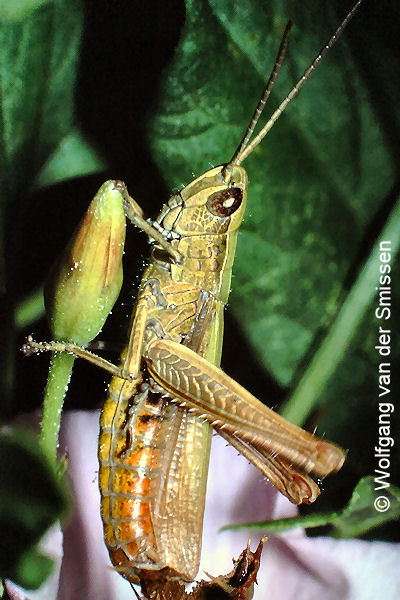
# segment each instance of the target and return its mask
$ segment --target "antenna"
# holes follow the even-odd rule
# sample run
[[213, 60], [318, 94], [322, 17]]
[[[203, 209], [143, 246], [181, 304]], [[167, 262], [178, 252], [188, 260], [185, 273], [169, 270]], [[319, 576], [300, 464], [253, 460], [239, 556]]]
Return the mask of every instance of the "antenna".
[[244, 136], [232, 158], [223, 169], [223, 175], [229, 171], [231, 167], [240, 165], [252, 152], [270, 130], [292, 100], [296, 97], [303, 86], [322, 61], [325, 56], [338, 40], [347, 25], [353, 17], [361, 4], [363, 0], [358, 0], [337, 28], [328, 41], [320, 50], [316, 57], [303, 73], [299, 80], [288, 94], [283, 100], [267, 122], [250, 143], [249, 141], [269, 95], [278, 75], [284, 56], [287, 47], [289, 31], [292, 23], [289, 21], [284, 33], [275, 64], [270, 77]]
[[242, 140], [239, 145], [229, 163], [230, 164], [234, 164], [241, 153], [246, 147], [253, 133], [255, 127], [261, 115], [276, 80], [278, 76], [285, 57], [289, 39], [289, 35], [293, 22], [290, 20], [286, 26], [278, 52], [275, 63], [267, 83], [260, 99], [256, 107]]

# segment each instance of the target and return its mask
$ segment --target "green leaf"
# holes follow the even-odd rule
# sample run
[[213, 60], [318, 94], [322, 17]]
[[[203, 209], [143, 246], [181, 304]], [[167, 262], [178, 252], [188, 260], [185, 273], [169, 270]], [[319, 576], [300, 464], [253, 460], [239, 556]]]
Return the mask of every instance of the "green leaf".
[[225, 526], [219, 530], [264, 530], [275, 534], [284, 532], [297, 527], [310, 528], [332, 525], [329, 535], [342, 538], [359, 536], [383, 524], [400, 518], [400, 488], [392, 485], [383, 492], [376, 490], [376, 484], [373, 477], [369, 476], [360, 480], [354, 490], [349, 503], [343, 510], [326, 513], [315, 512], [308, 515], [300, 515], [296, 517], [253, 523]]
[[81, 11], [79, 2], [68, 3], [68, 11], [64, 0], [56, 0], [33, 13], [21, 23], [14, 23], [2, 28], [0, 33], [1, 105], [2, 120], [0, 134], [2, 141], [2, 158], [0, 166], [3, 176], [7, 181], [7, 188], [10, 196], [22, 192], [25, 198], [36, 175], [61, 141], [71, 130], [73, 122], [74, 100], [74, 91], [78, 53], [81, 35]]
[[80, 131], [74, 130], [63, 138], [45, 164], [39, 174], [36, 183], [37, 187], [45, 187], [66, 180], [101, 171], [105, 169], [105, 164], [84, 137]]
[[65, 516], [67, 508], [67, 497], [65, 488], [58, 479], [39, 449], [37, 437], [27, 430], [16, 430], [4, 435], [0, 441], [0, 573], [2, 577], [8, 578], [25, 588], [32, 589], [39, 587], [49, 574], [51, 561], [37, 552], [35, 546], [46, 530], [59, 518]]
[[[372, 249], [370, 255], [365, 263], [361, 268], [357, 279], [337, 315], [328, 333], [315, 354], [311, 362], [294, 392], [283, 408], [282, 415], [294, 423], [303, 424], [318, 402], [319, 396], [342, 360], [356, 331], [363, 319], [376, 293], [376, 289], [379, 285], [382, 250], [381, 245], [383, 240], [390, 240], [390, 250], [391, 260], [398, 253], [400, 246], [400, 196], [381, 234]], [[385, 242], [383, 248], [389, 247]], [[387, 325], [382, 328], [387, 331]]]
[[43, 583], [51, 574], [53, 567], [53, 562], [49, 557], [42, 555], [36, 548], [32, 548], [23, 554], [18, 564], [18, 569], [17, 580], [25, 589], [34, 590], [40, 587]]
[[9, 22], [21, 21], [28, 16], [33, 11], [50, 2], [52, 0], [0, 0], [0, 21]]
[[334, 537], [356, 537], [384, 523], [394, 520], [399, 520], [400, 516], [400, 488], [396, 486], [392, 485], [383, 491], [376, 489], [377, 485], [372, 476], [362, 479], [355, 488], [350, 501], [348, 505], [337, 518], [332, 521], [333, 529], [331, 533]]
[[23, 329], [44, 316], [44, 307], [43, 288], [41, 287], [36, 289], [22, 302], [18, 306], [15, 312], [15, 324], [16, 328]]

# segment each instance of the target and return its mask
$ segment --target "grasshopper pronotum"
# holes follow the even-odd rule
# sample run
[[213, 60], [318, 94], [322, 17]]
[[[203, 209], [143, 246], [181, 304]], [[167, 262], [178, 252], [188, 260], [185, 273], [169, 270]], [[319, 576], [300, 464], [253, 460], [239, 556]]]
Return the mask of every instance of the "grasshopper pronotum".
[[241, 164], [261, 141], [336, 41], [363, 1], [359, 0], [259, 133], [252, 138], [253, 132], [283, 61], [290, 25], [286, 28], [273, 71], [242, 140], [230, 161], [203, 174], [170, 199], [152, 224], [144, 220], [141, 209], [129, 195], [124, 183], [117, 181], [112, 184], [123, 196], [126, 217], [149, 235], [152, 250], [150, 262], [142, 278], [129, 334], [129, 340], [118, 367], [72, 344], [27, 342], [28, 350], [63, 350], [74, 353], [110, 371], [113, 377], [102, 413], [99, 446], [101, 506], [106, 543], [113, 563], [119, 572], [132, 583], [140, 583], [149, 579], [192, 581], [198, 569], [211, 435], [213, 428], [264, 474], [280, 491], [296, 504], [313, 502], [321, 491], [310, 475], [322, 477], [340, 469], [345, 459], [345, 452], [330, 442], [324, 441], [291, 424], [264, 405], [219, 368], [222, 347], [223, 311], [228, 298], [238, 230], [244, 216], [247, 199], [247, 175]]

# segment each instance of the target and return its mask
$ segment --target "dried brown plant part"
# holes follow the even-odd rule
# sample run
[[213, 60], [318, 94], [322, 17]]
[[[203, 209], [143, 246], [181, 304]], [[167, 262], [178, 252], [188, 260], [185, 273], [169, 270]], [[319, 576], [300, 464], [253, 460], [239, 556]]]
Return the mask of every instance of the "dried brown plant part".
[[166, 579], [152, 576], [146, 577], [145, 573], [141, 579], [141, 589], [145, 599], [152, 600], [183, 600], [187, 599], [196, 600], [252, 600], [254, 592], [254, 584], [257, 583], [256, 578], [260, 565], [260, 559], [265, 538], [262, 538], [254, 553], [250, 548], [250, 538], [246, 547], [235, 562], [232, 571], [225, 575], [213, 576], [206, 573], [212, 581], [200, 581], [191, 592], [185, 592], [185, 582], [177, 579]]

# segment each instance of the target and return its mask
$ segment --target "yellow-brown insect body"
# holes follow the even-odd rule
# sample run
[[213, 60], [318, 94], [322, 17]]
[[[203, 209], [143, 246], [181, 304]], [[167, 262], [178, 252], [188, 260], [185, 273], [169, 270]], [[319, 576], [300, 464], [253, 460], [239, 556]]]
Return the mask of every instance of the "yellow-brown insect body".
[[[118, 377], [113, 378], [102, 414], [99, 447], [100, 473], [99, 477], [105, 538], [113, 564], [129, 581], [138, 582], [138, 576], [177, 576], [190, 582], [196, 575], [200, 558], [202, 527], [211, 435], [210, 424], [189, 411], [165, 399], [142, 367], [142, 381], [129, 382]], [[154, 340], [162, 338], [183, 344], [215, 365], [220, 363], [223, 329], [223, 309], [228, 297], [238, 229], [244, 215], [247, 195], [247, 177], [243, 168], [235, 166], [226, 182], [222, 174], [222, 167], [217, 167], [192, 182], [165, 205], [157, 220], [157, 227], [182, 255], [181, 264], [174, 264], [158, 245], [153, 246], [152, 259], [144, 274], [138, 296], [133, 327], [136, 332], [134, 350], [127, 348], [122, 358], [123, 365], [127, 360], [127, 354], [147, 356]]]
[[172, 279], [176, 282], [189, 283], [207, 291], [223, 302], [226, 302], [229, 294], [232, 268], [236, 249], [237, 234], [245, 212], [247, 201], [247, 176], [243, 167], [235, 167], [230, 174], [228, 181], [223, 180], [223, 167], [216, 167], [195, 180], [183, 189], [178, 196], [174, 196], [156, 221], [165, 229], [173, 231], [179, 238], [170, 242], [178, 249], [184, 258], [180, 265], [172, 265], [171, 272]]

